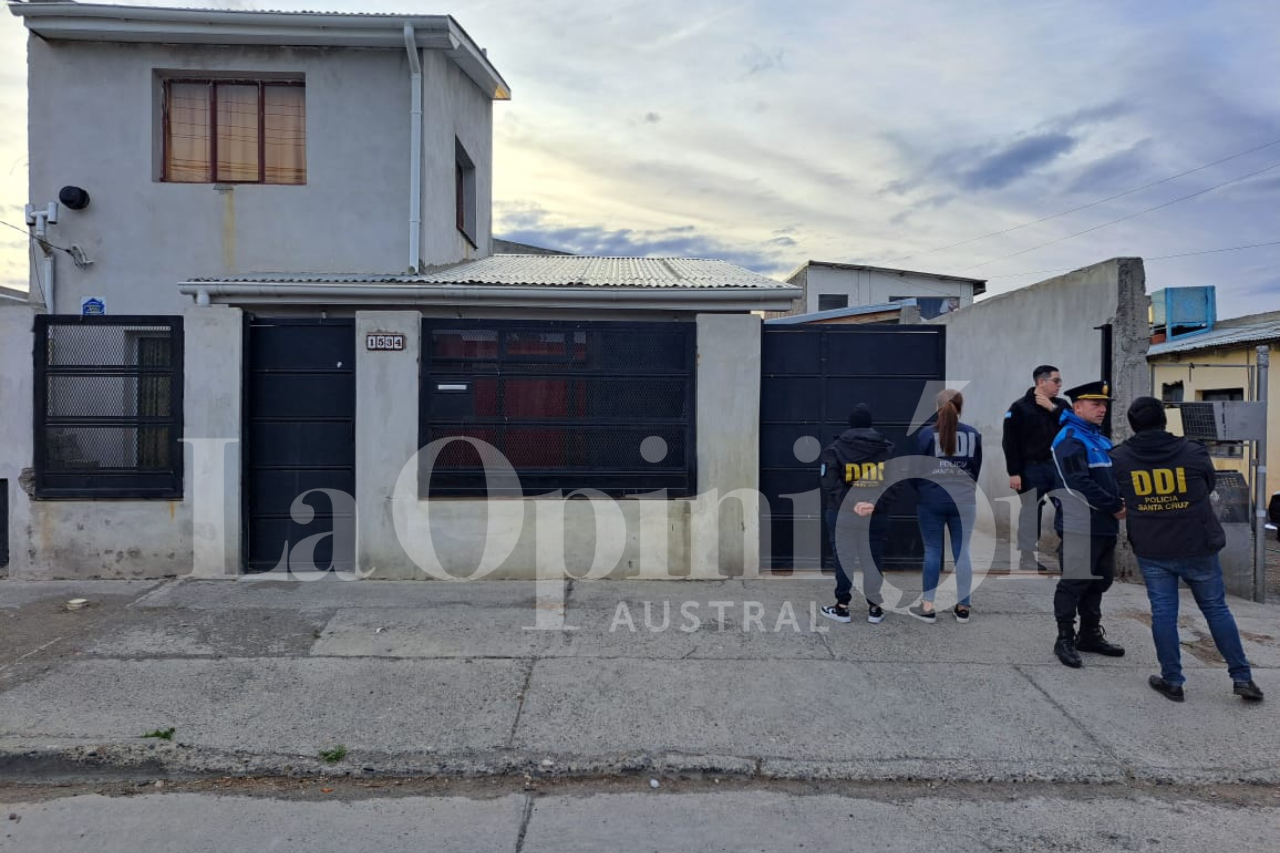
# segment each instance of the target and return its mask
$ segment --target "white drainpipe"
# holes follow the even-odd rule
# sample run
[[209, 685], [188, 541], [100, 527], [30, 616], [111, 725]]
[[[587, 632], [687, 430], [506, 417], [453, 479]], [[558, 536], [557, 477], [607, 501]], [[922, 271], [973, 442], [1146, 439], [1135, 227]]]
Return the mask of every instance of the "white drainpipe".
[[53, 249], [42, 246], [42, 264], [44, 268], [44, 283], [46, 290], [46, 298], [48, 314], [56, 314], [55, 286], [54, 279], [55, 267]]
[[421, 66], [413, 25], [404, 24], [404, 37], [411, 73], [411, 137], [409, 247], [409, 272], [417, 272], [421, 261], [420, 244], [422, 193], [421, 183], [423, 103]]

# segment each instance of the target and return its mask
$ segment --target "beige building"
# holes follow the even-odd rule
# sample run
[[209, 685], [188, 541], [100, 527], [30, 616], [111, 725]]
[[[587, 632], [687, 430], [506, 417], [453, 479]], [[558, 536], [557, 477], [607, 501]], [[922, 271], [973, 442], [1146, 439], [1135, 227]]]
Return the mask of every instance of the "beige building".
[[[1168, 402], [1256, 400], [1257, 347], [1269, 344], [1274, 352], [1280, 351], [1280, 312], [1269, 312], [1220, 321], [1209, 331], [1153, 344], [1148, 353], [1153, 394]], [[1280, 378], [1274, 364], [1268, 380], [1268, 470], [1280, 470]], [[1210, 443], [1210, 451], [1219, 470], [1233, 470], [1248, 475], [1250, 461], [1248, 445], [1228, 443]], [[1170, 409], [1170, 431], [1181, 432], [1181, 421], [1176, 409]], [[1280, 485], [1280, 478], [1272, 476], [1268, 494]]]

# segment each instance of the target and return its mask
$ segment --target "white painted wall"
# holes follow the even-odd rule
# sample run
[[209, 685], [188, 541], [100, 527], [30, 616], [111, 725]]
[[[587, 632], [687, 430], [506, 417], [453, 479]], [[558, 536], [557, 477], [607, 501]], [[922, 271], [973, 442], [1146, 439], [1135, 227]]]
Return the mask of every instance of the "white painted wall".
[[[55, 199], [61, 186], [76, 185], [88, 190], [92, 204], [82, 212], [64, 211], [49, 236], [58, 246], [80, 245], [95, 264], [82, 271], [61, 255], [57, 260], [57, 313], [77, 313], [83, 296], [105, 297], [108, 313], [179, 313], [189, 300], [176, 294], [176, 281], [267, 272], [401, 272], [408, 268], [410, 78], [405, 50], [158, 45], [47, 41], [29, 38], [30, 200], [39, 205]], [[306, 82], [308, 179], [306, 186], [175, 184], [159, 182], [160, 73], [176, 76], [225, 73], [302, 75]], [[424, 134], [422, 261], [431, 266], [488, 254], [491, 186], [491, 101], [437, 50], [423, 52]], [[461, 138], [477, 167], [478, 249], [470, 247], [456, 227], [454, 208], [454, 136]]]

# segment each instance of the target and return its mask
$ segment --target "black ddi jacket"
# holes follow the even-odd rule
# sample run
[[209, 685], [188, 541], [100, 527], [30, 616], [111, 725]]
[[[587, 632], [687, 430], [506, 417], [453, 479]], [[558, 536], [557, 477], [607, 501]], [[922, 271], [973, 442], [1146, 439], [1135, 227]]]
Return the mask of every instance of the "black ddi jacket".
[[1112, 451], [1114, 470], [1126, 503], [1128, 536], [1137, 557], [1157, 559], [1210, 556], [1225, 547], [1225, 534], [1211, 504], [1210, 495], [1215, 486], [1216, 474], [1207, 450], [1201, 443], [1160, 430], [1144, 430]]
[[833, 509], [840, 506], [848, 491], [855, 488], [858, 493], [856, 499], [875, 502], [883, 492], [884, 474], [883, 464], [892, 454], [893, 444], [873, 428], [851, 428], [844, 431], [837, 440], [827, 447], [820, 456], [821, 470], [821, 484], [826, 508]]
[[1052, 462], [1050, 446], [1059, 430], [1059, 416], [1065, 405], [1061, 400], [1055, 400], [1058, 406], [1057, 410], [1049, 412], [1036, 403], [1034, 386], [1022, 397], [1012, 403], [1004, 416], [1002, 444], [1009, 476], [1022, 476], [1028, 464]]

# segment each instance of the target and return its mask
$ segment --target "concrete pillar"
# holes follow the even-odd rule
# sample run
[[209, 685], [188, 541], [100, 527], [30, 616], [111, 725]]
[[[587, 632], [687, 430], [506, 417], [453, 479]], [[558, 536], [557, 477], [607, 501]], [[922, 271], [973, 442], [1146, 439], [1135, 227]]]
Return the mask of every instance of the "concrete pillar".
[[[703, 315], [697, 316], [697, 407], [696, 420], [697, 486], [700, 497], [691, 508], [692, 547], [690, 557], [693, 578], [753, 575], [759, 570], [759, 467], [761, 320], [753, 315]], [[726, 494], [738, 492], [743, 499], [725, 499]]]
[[[1111, 422], [1113, 443], [1118, 445], [1132, 435], [1126, 416], [1127, 408], [1136, 397], [1154, 394], [1147, 357], [1150, 343], [1149, 299], [1145, 290], [1145, 267], [1141, 258], [1117, 258], [1116, 263], [1117, 300], [1112, 332], [1112, 379], [1114, 401]], [[1118, 541], [1116, 556], [1116, 576], [1128, 580], [1140, 579], [1141, 574], [1127, 537], [1123, 532]]]
[[186, 443], [184, 474], [184, 497], [192, 511], [192, 576], [203, 578], [233, 578], [239, 576], [242, 559], [241, 523], [242, 385], [244, 378], [244, 330], [242, 309], [218, 305], [185, 308], [184, 312], [184, 419], [183, 438]]
[[5, 437], [0, 443], [0, 476], [7, 484], [10, 558], [9, 571], [11, 576], [17, 578], [30, 576], [32, 564], [31, 527], [31, 502], [24, 485], [33, 465], [33, 335], [35, 308], [28, 304], [0, 302], [0, 365], [4, 366], [0, 371], [0, 429]]
[[[392, 511], [392, 498], [398, 477], [418, 448], [422, 317], [416, 310], [356, 313], [356, 509], [357, 513], [356, 570], [382, 578], [410, 579], [421, 576], [397, 539]], [[404, 334], [405, 348], [401, 351], [370, 351], [366, 346], [366, 336], [375, 333]]]

